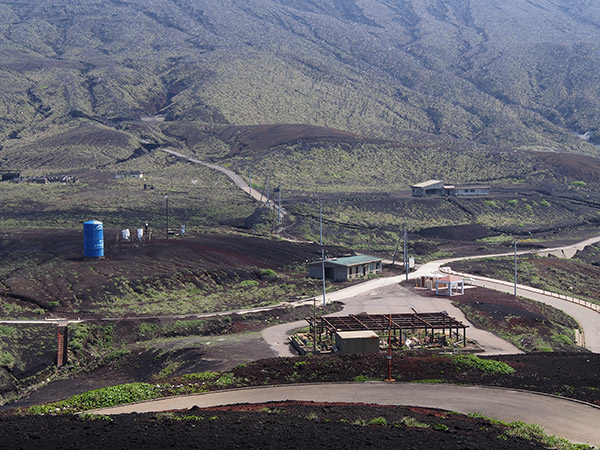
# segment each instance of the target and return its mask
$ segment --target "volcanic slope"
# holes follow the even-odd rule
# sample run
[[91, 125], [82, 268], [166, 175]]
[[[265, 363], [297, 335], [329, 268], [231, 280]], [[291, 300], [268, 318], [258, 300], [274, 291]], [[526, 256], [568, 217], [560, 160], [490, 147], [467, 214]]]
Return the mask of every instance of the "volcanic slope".
[[4, 2], [0, 6], [4, 19], [0, 27], [1, 42], [0, 159], [8, 166], [22, 150], [34, 151], [35, 141], [92, 123], [101, 128], [117, 126], [127, 133], [143, 133], [127, 124], [145, 115], [163, 114], [167, 120], [197, 120], [210, 124], [311, 123], [378, 138], [397, 138], [406, 129], [488, 144], [568, 149], [596, 153], [598, 114], [599, 67], [600, 5], [587, 1], [521, 0], [478, 2], [464, 0], [387, 2], [382, 0], [355, 1], [219, 0], [155, 0], [123, 2], [86, 2], [41, 0], [37, 2]]

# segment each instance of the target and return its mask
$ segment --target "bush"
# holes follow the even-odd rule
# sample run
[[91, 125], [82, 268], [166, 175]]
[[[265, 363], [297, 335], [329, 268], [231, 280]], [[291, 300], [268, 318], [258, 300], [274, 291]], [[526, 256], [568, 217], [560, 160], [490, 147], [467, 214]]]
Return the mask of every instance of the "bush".
[[15, 359], [13, 355], [7, 352], [1, 352], [0, 355], [0, 367], [4, 367], [9, 369], [13, 368], [15, 363]]
[[588, 185], [583, 181], [573, 181], [571, 184], [572, 187], [585, 187]]
[[243, 287], [253, 287], [258, 285], [259, 284], [258, 281], [254, 280], [244, 280], [240, 282], [240, 286]]
[[519, 200], [517, 199], [512, 199], [508, 201], [508, 204], [512, 206], [517, 206], [519, 204]]
[[551, 205], [547, 200], [543, 199], [540, 202], [541, 205], [545, 207], [550, 207]]
[[45, 405], [39, 405], [33, 406], [27, 409], [27, 413], [32, 414], [68, 414], [100, 408], [109, 407], [146, 400], [158, 397], [160, 394], [159, 390], [156, 386], [145, 383], [130, 383], [93, 390], [85, 393], [73, 396], [63, 401], [53, 403]]
[[459, 366], [463, 366], [473, 368], [489, 374], [511, 374], [515, 373], [515, 370], [507, 364], [503, 362], [480, 358], [474, 355], [456, 355], [452, 357], [455, 364]]
[[261, 277], [277, 277], [277, 273], [272, 269], [263, 269], [261, 272]]

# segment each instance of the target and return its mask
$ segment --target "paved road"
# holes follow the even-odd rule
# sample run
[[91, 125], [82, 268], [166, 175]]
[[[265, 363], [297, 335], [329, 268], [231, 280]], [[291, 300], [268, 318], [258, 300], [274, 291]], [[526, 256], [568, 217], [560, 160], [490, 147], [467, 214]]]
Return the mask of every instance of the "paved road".
[[[537, 292], [528, 287], [517, 285], [517, 295], [526, 298], [547, 304], [561, 310], [576, 320], [582, 326], [585, 342], [585, 348], [595, 353], [600, 353], [600, 314], [586, 307]], [[479, 279], [471, 279], [470, 283], [474, 285], [488, 288], [503, 292], [514, 293], [514, 287], [512, 283], [489, 279], [477, 278]]]
[[[419, 313], [445, 311], [451, 316], [470, 327], [467, 331], [467, 336], [476, 341], [485, 349], [485, 353], [490, 355], [523, 353], [518, 348], [490, 332], [476, 328], [468, 321], [460, 309], [456, 308], [447, 297], [430, 298], [421, 296], [400, 285], [397, 280], [394, 284], [389, 284], [379, 287], [371, 288], [366, 292], [362, 292], [362, 289], [346, 289], [341, 299], [344, 304], [343, 310], [330, 314], [330, 316], [357, 314], [364, 312], [371, 314], [380, 314], [411, 313], [415, 310]], [[304, 320], [267, 328], [262, 331], [263, 338], [279, 356], [294, 356], [286, 339], [293, 330], [307, 326]], [[329, 296], [329, 300], [340, 295], [337, 291]], [[353, 291], [359, 291], [357, 295], [351, 296]]]
[[600, 408], [567, 399], [528, 392], [477, 386], [435, 385], [408, 383], [341, 383], [329, 384], [280, 386], [244, 389], [158, 400], [94, 411], [98, 414], [115, 414], [153, 412], [180, 409], [188, 409], [194, 406], [205, 407], [242, 403], [259, 403], [271, 401], [300, 400], [309, 401], [363, 403], [386, 405], [405, 405], [438, 408], [467, 414], [477, 412], [489, 417], [505, 421], [520, 421], [539, 424], [548, 432], [576, 442], [600, 446]]
[[[446, 311], [455, 318], [469, 324], [462, 313], [451, 305], [447, 299], [440, 299], [438, 303], [428, 303], [424, 300], [402, 304], [402, 299], [395, 303], [391, 298], [381, 299], [374, 298], [372, 302], [365, 300], [366, 296], [377, 297], [377, 291], [397, 285], [406, 279], [405, 275], [399, 276], [380, 278], [372, 280], [327, 294], [327, 302], [340, 301], [348, 305], [340, 314], [354, 314], [364, 311], [374, 314], [379, 313], [411, 312], [412, 311], [398, 310], [410, 305], [420, 312]], [[518, 295], [548, 304], [561, 310], [575, 318], [582, 326], [586, 349], [600, 354], [600, 314], [577, 304], [534, 292], [530, 289], [518, 289]], [[262, 333], [263, 339], [281, 356], [289, 356], [293, 355], [287, 343], [287, 337], [293, 330], [307, 326], [304, 320], [265, 329]], [[477, 341], [486, 349], [487, 354], [520, 353], [520, 350], [490, 333], [475, 328], [471, 326], [466, 334]], [[439, 273], [440, 267], [450, 265], [454, 262], [466, 259], [476, 259], [505, 256], [513, 256], [512, 252], [498, 254], [451, 258], [429, 262], [419, 267], [416, 271], [409, 274], [409, 280], [432, 273]], [[581, 250], [587, 246], [600, 242], [600, 235], [571, 245], [549, 249], [517, 251], [517, 254], [523, 254], [555, 252], [571, 254], [573, 250]], [[513, 292], [511, 287], [507, 288], [506, 282], [489, 279], [488, 282], [474, 284], [505, 292]], [[322, 303], [322, 296], [315, 297], [318, 303]], [[421, 309], [423, 305], [432, 306], [429, 310]], [[304, 303], [312, 304], [313, 300], [309, 299]]]

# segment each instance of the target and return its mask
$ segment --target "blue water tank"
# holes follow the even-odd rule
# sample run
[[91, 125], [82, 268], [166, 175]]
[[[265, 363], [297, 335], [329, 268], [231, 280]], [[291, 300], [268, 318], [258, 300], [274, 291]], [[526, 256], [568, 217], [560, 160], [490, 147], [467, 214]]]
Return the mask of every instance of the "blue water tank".
[[103, 223], [95, 220], [91, 220], [84, 223], [84, 258], [100, 258], [104, 257], [104, 246]]

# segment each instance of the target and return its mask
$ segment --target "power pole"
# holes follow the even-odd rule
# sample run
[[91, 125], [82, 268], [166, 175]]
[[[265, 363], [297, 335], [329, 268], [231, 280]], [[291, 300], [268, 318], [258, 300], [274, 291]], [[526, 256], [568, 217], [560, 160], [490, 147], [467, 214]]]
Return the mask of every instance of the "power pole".
[[249, 194], [252, 199], [252, 168], [250, 168], [249, 171]]
[[514, 296], [516, 299], [517, 295], [517, 240], [515, 240], [514, 242], [513, 240], [514, 250]]
[[406, 276], [406, 282], [408, 282], [409, 276], [408, 260], [407, 249], [407, 222], [405, 218], [404, 225], [404, 265]]
[[320, 201], [320, 241], [322, 257], [322, 277], [323, 283], [322, 281], [323, 295], [323, 307], [327, 306], [326, 305], [326, 298], [325, 275], [325, 256], [323, 244], [323, 237], [322, 214], [322, 201]]
[[165, 201], [165, 205], [166, 223], [166, 239], [168, 239], [169, 235], [169, 212], [168, 199], [168, 195], [165, 195], [164, 197]]
[[280, 225], [282, 220], [281, 213], [281, 186], [280, 184], [277, 188], [278, 196], [278, 221]]

